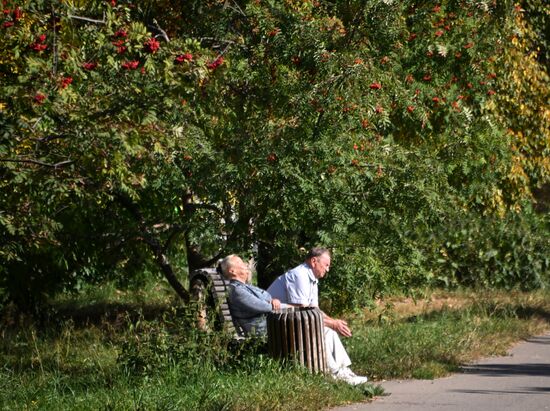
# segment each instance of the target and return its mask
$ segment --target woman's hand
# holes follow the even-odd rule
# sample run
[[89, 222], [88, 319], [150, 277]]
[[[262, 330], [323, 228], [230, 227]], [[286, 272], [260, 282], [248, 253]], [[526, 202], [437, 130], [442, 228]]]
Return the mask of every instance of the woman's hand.
[[280, 300], [274, 298], [271, 302], [273, 311], [274, 310], [279, 310], [281, 308], [281, 304]]

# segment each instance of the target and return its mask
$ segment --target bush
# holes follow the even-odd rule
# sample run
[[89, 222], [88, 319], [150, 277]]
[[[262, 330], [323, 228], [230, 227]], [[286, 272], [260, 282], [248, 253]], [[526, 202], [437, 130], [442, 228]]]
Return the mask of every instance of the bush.
[[440, 233], [441, 245], [438, 256], [434, 256], [438, 273], [436, 281], [437, 285], [454, 286], [458, 285], [492, 287], [509, 289], [517, 287], [525, 290], [548, 287], [550, 283], [550, 238], [548, 237], [549, 221], [547, 216], [540, 216], [530, 212], [522, 213], [508, 212], [505, 217], [491, 216], [478, 216], [463, 213], [450, 221], [444, 233]]

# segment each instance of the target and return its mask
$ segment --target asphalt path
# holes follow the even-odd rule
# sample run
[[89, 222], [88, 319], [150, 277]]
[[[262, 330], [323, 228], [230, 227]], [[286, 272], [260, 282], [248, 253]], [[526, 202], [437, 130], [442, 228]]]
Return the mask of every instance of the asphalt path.
[[386, 394], [369, 403], [354, 404], [333, 409], [333, 411], [418, 411], [434, 410], [453, 411], [457, 410], [474, 411], [531, 411], [550, 410], [550, 334], [530, 338], [518, 344], [505, 357], [491, 357], [463, 367], [460, 372], [447, 377], [434, 380], [417, 380], [387, 381], [380, 384], [385, 390]]

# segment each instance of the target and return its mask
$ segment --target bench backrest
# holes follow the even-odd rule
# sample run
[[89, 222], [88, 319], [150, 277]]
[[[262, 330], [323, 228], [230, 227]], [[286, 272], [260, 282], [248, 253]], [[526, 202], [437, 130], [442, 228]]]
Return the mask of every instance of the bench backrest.
[[[199, 315], [203, 317], [198, 319], [199, 327], [205, 329], [212, 328], [229, 332], [238, 335], [243, 335], [236, 330], [230, 311], [227, 299], [228, 285], [219, 268], [202, 268], [191, 272], [189, 277], [190, 283], [190, 291], [195, 300], [203, 307], [199, 309]], [[214, 324], [209, 323], [214, 319]]]

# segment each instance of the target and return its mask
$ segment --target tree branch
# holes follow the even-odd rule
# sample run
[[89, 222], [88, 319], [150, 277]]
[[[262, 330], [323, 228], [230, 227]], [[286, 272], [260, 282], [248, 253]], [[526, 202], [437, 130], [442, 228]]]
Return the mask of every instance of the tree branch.
[[231, 7], [230, 3], [231, 1], [230, 0], [226, 0], [223, 7], [224, 9], [227, 8], [231, 9], [231, 10], [235, 11], [245, 17], [249, 17], [246, 14], [238, 4], [234, 1], [231, 2], [235, 5]]
[[52, 164], [47, 163], [36, 160], [28, 159], [6, 159], [0, 158], [0, 162], [6, 162], [25, 163], [34, 164], [46, 167], [53, 168], [58, 168], [62, 166], [70, 164], [74, 162], [73, 160], [68, 160], [62, 161], [58, 163]]
[[54, 76], [55, 76], [57, 72], [58, 60], [58, 49], [57, 44], [56, 15], [55, 10], [53, 5], [52, 3], [51, 9], [52, 9], [53, 31], [53, 64], [52, 71]]
[[105, 18], [105, 12], [103, 12], [103, 18], [104, 19], [100, 20], [84, 17], [78, 16], [70, 14], [68, 14], [68, 17], [73, 19], [85, 21], [98, 24], [104, 24], [106, 23]]
[[212, 37], [201, 37], [199, 40], [201, 43], [206, 41], [218, 43], [222, 43], [231, 44], [231, 45], [236, 44], [234, 41], [230, 40], [220, 39]]
[[200, 251], [197, 245], [192, 243], [186, 231], [185, 236], [186, 247], [187, 253], [188, 266], [190, 272], [196, 269], [211, 266], [215, 263], [222, 257], [223, 249], [219, 250], [215, 255], [210, 258], [204, 256]]
[[42, 119], [45, 116], [43, 115], [39, 117], [36, 121], [31, 128], [32, 131], [34, 131], [36, 127]]
[[188, 292], [183, 286], [176, 276], [172, 266], [162, 246], [159, 241], [151, 232], [137, 204], [125, 194], [120, 192], [115, 194], [115, 197], [132, 216], [136, 222], [141, 233], [143, 241], [148, 245], [161, 269], [166, 279], [182, 300], [186, 303], [190, 301], [190, 296]]
[[183, 227], [178, 225], [173, 225], [173, 229], [165, 243], [163, 247], [163, 252], [166, 252], [171, 243], [176, 236], [181, 233], [185, 231]]
[[320, 127], [321, 123], [324, 113], [324, 111], [323, 111], [319, 113], [314, 127], [313, 136], [314, 141], [316, 140], [320, 132]]
[[66, 135], [50, 135], [40, 138], [39, 138], [35, 141], [42, 143], [48, 142], [57, 139], [61, 139], [69, 137]]
[[[203, 255], [196, 244], [193, 244], [189, 236], [189, 232], [185, 230], [185, 241], [189, 271], [209, 266], [215, 263], [221, 256], [223, 252], [223, 247], [213, 257], [209, 258]], [[196, 204], [192, 202], [193, 195], [191, 192], [187, 192], [182, 196], [183, 212], [192, 212], [198, 208], [202, 208], [214, 210], [222, 217], [223, 217], [222, 211], [213, 205], [203, 204]]]
[[170, 40], [165, 30], [162, 29], [158, 23], [156, 19], [153, 20], [153, 25], [148, 25], [148, 27], [152, 29], [157, 30], [164, 39], [166, 42], [170, 42]]
[[224, 215], [222, 211], [217, 207], [215, 205], [202, 203], [186, 203], [185, 206], [185, 211], [190, 212], [194, 211], [198, 209], [204, 209], [208, 210], [213, 211], [217, 214], [223, 217]]

